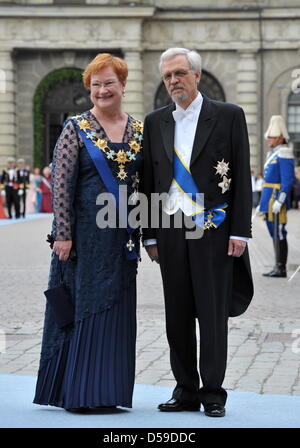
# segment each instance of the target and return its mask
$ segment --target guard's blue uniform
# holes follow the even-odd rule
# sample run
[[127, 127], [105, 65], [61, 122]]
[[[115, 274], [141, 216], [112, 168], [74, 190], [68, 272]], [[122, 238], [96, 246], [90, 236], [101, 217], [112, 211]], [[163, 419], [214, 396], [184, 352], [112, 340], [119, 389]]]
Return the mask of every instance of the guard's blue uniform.
[[[295, 178], [294, 169], [294, 158], [292, 149], [286, 145], [281, 145], [276, 147], [268, 153], [267, 159], [264, 168], [264, 180], [262, 193], [260, 203], [260, 211], [266, 213], [267, 226], [271, 236], [274, 237], [274, 224], [273, 220], [268, 219], [269, 204], [273, 197], [273, 192], [275, 192], [275, 198], [284, 204], [285, 204], [287, 209], [289, 208], [289, 194]], [[286, 233], [285, 224], [281, 224], [279, 227], [279, 233], [277, 236], [278, 239], [286, 239]]]

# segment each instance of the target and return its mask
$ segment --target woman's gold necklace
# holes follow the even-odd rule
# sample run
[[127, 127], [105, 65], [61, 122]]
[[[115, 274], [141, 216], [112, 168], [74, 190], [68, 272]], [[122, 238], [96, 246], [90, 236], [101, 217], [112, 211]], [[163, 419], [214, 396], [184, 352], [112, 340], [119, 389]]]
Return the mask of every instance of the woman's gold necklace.
[[140, 152], [142, 139], [143, 139], [143, 123], [136, 120], [132, 125], [136, 132], [133, 137], [128, 143], [130, 148], [126, 151], [123, 149], [116, 151], [109, 147], [108, 141], [97, 137], [96, 132], [92, 129], [90, 121], [86, 119], [79, 115], [74, 117], [77, 121], [79, 128], [85, 132], [87, 137], [93, 142], [95, 146], [99, 148], [105, 155], [107, 159], [114, 161], [118, 163], [118, 170], [117, 177], [122, 180], [125, 180], [127, 176], [125, 169], [125, 164], [136, 160], [136, 155]]

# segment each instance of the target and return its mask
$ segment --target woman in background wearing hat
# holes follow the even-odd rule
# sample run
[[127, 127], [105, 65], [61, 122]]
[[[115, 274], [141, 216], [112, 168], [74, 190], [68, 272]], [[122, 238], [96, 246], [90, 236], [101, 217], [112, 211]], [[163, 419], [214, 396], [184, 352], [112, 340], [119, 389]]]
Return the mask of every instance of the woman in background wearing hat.
[[275, 253], [275, 266], [271, 271], [262, 275], [269, 277], [287, 277], [286, 266], [288, 253], [286, 223], [287, 223], [287, 210], [289, 207], [289, 194], [295, 178], [294, 171], [294, 158], [292, 148], [288, 146], [289, 137], [284, 120], [281, 115], [275, 115], [271, 117], [269, 126], [265, 134], [265, 138], [270, 149], [264, 167], [264, 177], [263, 188], [259, 207], [259, 211], [265, 213], [267, 228], [273, 240]]

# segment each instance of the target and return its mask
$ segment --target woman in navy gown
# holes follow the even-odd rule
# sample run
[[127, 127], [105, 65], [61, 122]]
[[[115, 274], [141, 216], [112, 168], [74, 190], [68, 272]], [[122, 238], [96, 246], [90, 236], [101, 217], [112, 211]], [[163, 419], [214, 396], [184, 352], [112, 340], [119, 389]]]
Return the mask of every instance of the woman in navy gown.
[[[61, 407], [74, 412], [86, 412], [91, 408], [110, 406], [132, 407], [132, 399], [135, 371], [136, 313], [136, 277], [139, 246], [138, 229], [132, 233], [126, 228], [99, 227], [99, 212], [104, 206], [97, 195], [110, 191], [96, 160], [99, 155], [104, 158], [115, 183], [127, 187], [127, 195], [136, 194], [139, 180], [138, 176], [141, 160], [142, 123], [123, 112], [121, 107], [128, 71], [125, 61], [106, 53], [97, 55], [87, 67], [83, 75], [84, 86], [90, 90], [93, 109], [67, 120], [55, 147], [52, 166], [53, 202], [54, 219], [51, 237], [53, 250], [48, 288], [58, 286], [61, 266], [64, 280], [72, 294], [75, 310], [74, 325], [61, 329], [57, 327], [51, 305], [47, 303], [41, 354], [34, 403]], [[76, 259], [69, 257], [76, 251]]]

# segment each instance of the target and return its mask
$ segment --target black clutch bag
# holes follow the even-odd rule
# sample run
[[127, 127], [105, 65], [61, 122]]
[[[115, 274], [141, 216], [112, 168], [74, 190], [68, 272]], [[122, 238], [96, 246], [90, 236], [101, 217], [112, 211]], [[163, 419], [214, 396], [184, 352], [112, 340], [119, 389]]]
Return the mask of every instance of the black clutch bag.
[[56, 323], [59, 329], [64, 329], [70, 326], [74, 323], [75, 311], [71, 295], [69, 290], [63, 281], [62, 271], [61, 267], [61, 263], [62, 262], [58, 261], [58, 266], [60, 279], [60, 283], [58, 286], [49, 289], [44, 292], [45, 296], [53, 311], [55, 318]]

